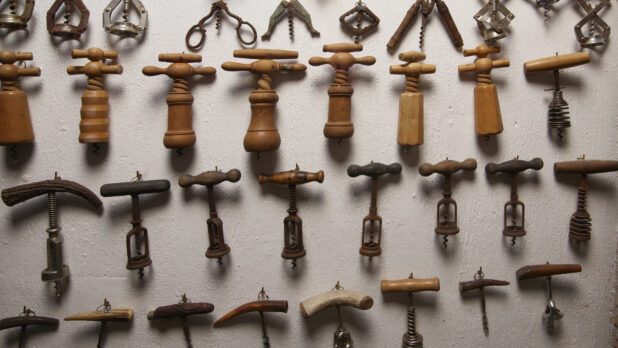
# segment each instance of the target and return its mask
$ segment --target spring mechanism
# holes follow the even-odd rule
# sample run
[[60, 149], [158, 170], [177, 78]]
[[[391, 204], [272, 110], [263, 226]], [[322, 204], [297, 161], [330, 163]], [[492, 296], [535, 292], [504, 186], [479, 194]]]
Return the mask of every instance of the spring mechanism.
[[348, 70], [340, 68], [335, 70], [335, 74], [334, 83], [340, 85], [349, 84], [349, 79]]
[[56, 233], [58, 229], [57, 214], [57, 205], [56, 196], [54, 192], [50, 192], [49, 194], [48, 192], [48, 211], [49, 227], [50, 233]]
[[406, 92], [409, 92], [414, 93], [419, 92], [419, 75], [413, 74], [410, 74], [406, 75], [406, 87], [405, 85]]
[[175, 93], [179, 93], [188, 92], [189, 88], [187, 79], [179, 78], [175, 79], [174, 79], [173, 83], [172, 92]]
[[215, 16], [216, 20], [215, 27], [217, 31], [220, 31], [222, 20], [222, 14], [220, 9], [217, 9], [215, 12]]
[[[411, 303], [407, 308], [407, 330], [402, 339], [402, 348], [422, 347], [423, 338], [422, 335], [418, 334], [416, 330], [415, 308]], [[412, 293], [410, 293], [410, 303], [412, 300]]]
[[477, 83], [480, 85], [487, 84], [491, 84], [491, 77], [490, 73], [483, 73], [479, 72], [478, 74], [477, 72]]
[[64, 16], [63, 16], [65, 20], [64, 23], [66, 24], [70, 24], [73, 10], [72, 3], [68, 2], [66, 3], [65, 4], [65, 9]]
[[287, 14], [288, 18], [288, 22], [289, 34], [290, 40], [294, 41], [294, 32], [293, 13], [294, 11], [290, 8], [288, 8]]
[[258, 90], [272, 90], [271, 86], [272, 82], [272, 78], [267, 74], [261, 74], [257, 84], [258, 84]]
[[577, 210], [572, 216], [570, 222], [570, 227], [569, 236], [572, 240], [579, 241], [586, 241], [591, 239], [591, 219], [589, 214], [586, 209], [587, 195], [586, 175], [582, 175], [582, 181], [578, 190], [578, 199]]
[[88, 78], [87, 87], [88, 90], [103, 90], [103, 78], [100, 76], [96, 77], [90, 77]]
[[549, 105], [548, 116], [548, 125], [550, 129], [554, 128], [558, 130], [559, 139], [563, 138], [564, 129], [570, 127], [569, 107], [568, 103], [564, 100], [562, 90], [560, 86], [559, 75], [559, 70], [554, 70], [554, 81], [553, 98]]

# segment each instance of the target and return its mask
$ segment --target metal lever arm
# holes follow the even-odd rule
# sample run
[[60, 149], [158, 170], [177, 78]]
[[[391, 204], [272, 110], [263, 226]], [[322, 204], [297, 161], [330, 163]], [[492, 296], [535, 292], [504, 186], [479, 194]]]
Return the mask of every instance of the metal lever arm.
[[346, 290], [334, 290], [310, 298], [305, 300], [300, 303], [300, 310], [303, 317], [307, 318], [325, 308], [335, 306], [348, 306], [363, 310], [370, 309], [373, 305], [373, 299], [369, 296], [358, 292]]
[[433, 291], [440, 291], [440, 282], [439, 278], [435, 277], [434, 278], [420, 279], [410, 278], [398, 280], [381, 280], [381, 290], [383, 293], [390, 292], [410, 292]]

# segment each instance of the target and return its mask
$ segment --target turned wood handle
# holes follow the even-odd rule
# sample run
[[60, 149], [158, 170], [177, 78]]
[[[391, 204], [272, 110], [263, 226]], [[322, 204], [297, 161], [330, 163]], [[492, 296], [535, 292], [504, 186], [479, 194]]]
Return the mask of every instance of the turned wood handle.
[[436, 65], [431, 64], [411, 63], [406, 65], [391, 65], [389, 69], [390, 74], [400, 74], [404, 75], [411, 74], [432, 74], [436, 72]]
[[407, 30], [412, 23], [419, 11], [421, 5], [421, 1], [415, 1], [411, 7], [407, 11], [406, 15], [400, 24], [396, 31], [392, 36], [387, 44], [387, 48], [392, 49], [396, 47], [399, 43], [403, 35]]
[[338, 305], [343, 306], [348, 306], [364, 310], [370, 309], [373, 305], [373, 299], [369, 296], [358, 292], [346, 290], [334, 290], [310, 298], [305, 300], [300, 303], [300, 310], [302, 315], [306, 318], [325, 308]]
[[437, 0], [436, 3], [439, 15], [442, 22], [447, 31], [453, 45], [458, 48], [463, 46], [463, 40], [459, 32], [447, 6], [445, 2], [441, 0]]
[[610, 160], [578, 160], [574, 161], [556, 162], [554, 165], [554, 169], [555, 173], [564, 173], [587, 174], [602, 173], [609, 172], [618, 171], [618, 161]]
[[170, 189], [170, 181], [163, 179], [161, 180], [152, 180], [128, 182], [113, 183], [102, 185], [100, 189], [100, 194], [104, 197], [109, 197], [129, 195], [135, 195], [164, 192]]
[[367, 65], [371, 65], [375, 64], [376, 60], [374, 56], [355, 57], [349, 56], [343, 59], [336, 54], [328, 58], [320, 57], [311, 57], [309, 60], [309, 64], [313, 66], [318, 66], [328, 64], [336, 68], [343, 68], [347, 70], [351, 66], [355, 64]]
[[74, 49], [70, 52], [73, 59], [82, 58], [87, 58], [93, 61], [99, 61], [103, 59], [116, 59], [118, 56], [118, 52], [115, 50], [109, 50], [105, 51], [99, 48], [93, 47], [86, 50]]
[[202, 56], [198, 54], [175, 53], [163, 53], [158, 55], [158, 60], [162, 62], [179, 63], [196, 63], [202, 61]]
[[95, 194], [87, 188], [73, 181], [57, 179], [58, 180], [49, 180], [16, 186], [8, 189], [2, 190], [1, 195], [2, 199], [7, 206], [12, 206], [38, 196], [54, 192], [65, 192], [74, 194], [83, 198], [94, 206], [97, 210], [101, 208], [103, 203], [101, 201]]
[[491, 279], [482, 279], [478, 280], [475, 280], [463, 282], [459, 282], [459, 292], [463, 292], [475, 289], [482, 288], [489, 286], [506, 286], [510, 284], [508, 281], [497, 280]]
[[18, 76], [39, 76], [41, 75], [41, 71], [40, 68], [36, 67], [33, 67], [29, 68], [23, 68], [18, 70], [17, 72]]
[[469, 170], [471, 171], [476, 169], [477, 163], [475, 159], [469, 158], [461, 162], [450, 160], [445, 160], [433, 165], [429, 163], [423, 163], [419, 168], [419, 173], [423, 176], [428, 176], [434, 173], [437, 173], [445, 175], [449, 175], [454, 173], [460, 170]]
[[439, 278], [435, 277], [434, 278], [420, 279], [409, 278], [405, 279], [397, 280], [381, 280], [381, 289], [383, 293], [390, 292], [409, 292], [432, 291], [440, 291], [440, 282]]
[[0, 50], [0, 63], [5, 64], [12, 64], [18, 61], [20, 61], [33, 60], [33, 56], [32, 52], [16, 52], [9, 50]]
[[463, 52], [463, 56], [466, 57], [474, 55], [480, 58], [483, 57], [487, 57], [487, 55], [495, 53], [500, 53], [500, 47], [489, 47], [485, 45], [480, 45], [475, 48], [471, 49], [464, 49]]
[[342, 52], [353, 52], [362, 51], [363, 49], [363, 45], [359, 44], [349, 43], [336, 43], [334, 44], [329, 44], [323, 45], [323, 52], [331, 52], [335, 53]]
[[101, 67], [101, 72], [104, 74], [122, 74], [123, 70], [123, 67], [120, 65], [107, 65]]
[[525, 266], [517, 270], [516, 274], [518, 279], [523, 280], [547, 276], [563, 274], [581, 272], [583, 268], [578, 264], [543, 264], [539, 265], [533, 265]]
[[203, 314], [211, 313], [214, 309], [214, 305], [209, 303], [180, 303], [172, 305], [165, 306], [161, 306], [152, 311], [148, 313], [147, 318], [149, 320], [157, 320], [157, 321], [170, 319], [176, 317], [185, 317], [190, 315]]
[[224, 62], [221, 66], [224, 70], [229, 71], [248, 71], [256, 73], [263, 73], [267, 74], [279, 71], [305, 71], [307, 67], [303, 64], [282, 64], [272, 61], [266, 61], [262, 60], [248, 64], [233, 62]]
[[132, 319], [133, 315], [133, 311], [130, 309], [113, 309], [108, 312], [102, 311], [91, 312], [76, 314], [69, 316], [64, 318], [65, 321], [128, 321]]
[[402, 61], [404, 61], [408, 63], [418, 62], [422, 61], [426, 59], [426, 55], [424, 53], [416, 51], [408, 51], [406, 52], [402, 52], [398, 55], [398, 59]]
[[246, 313], [255, 312], [274, 312], [287, 313], [288, 309], [288, 302], [284, 300], [270, 300], [266, 301], [256, 301], [244, 304], [236, 308], [223, 316], [214, 322], [213, 326], [216, 327], [233, 318]]
[[530, 169], [538, 170], [542, 169], [544, 164], [541, 158], [535, 158], [529, 161], [515, 159], [511, 160], [497, 164], [491, 162], [486, 165], [485, 169], [486, 173], [490, 174], [494, 174], [500, 172], [512, 173], [516, 173], [524, 171]]
[[498, 68], [509, 67], [510, 65], [510, 59], [508, 58], [503, 58], [501, 59], [493, 60], [492, 63], [492, 68]]
[[397, 163], [393, 163], [388, 165], [381, 163], [372, 163], [362, 166], [356, 165], [352, 165], [347, 168], [347, 174], [351, 177], [356, 177], [360, 175], [368, 176], [374, 178], [387, 174], [397, 174], [401, 173], [402, 169], [401, 164]]
[[269, 176], [260, 174], [258, 177], [258, 182], [261, 184], [268, 183], [272, 183], [294, 185], [298, 185], [307, 183], [315, 181], [322, 183], [324, 179], [324, 173], [321, 169], [319, 172], [314, 173], [303, 171], [293, 170], [291, 171], [281, 172], [275, 173]]
[[182, 175], [179, 179], [179, 185], [184, 188], [189, 187], [194, 184], [206, 186], [213, 186], [225, 181], [233, 182], [234, 183], [239, 181], [241, 177], [241, 172], [237, 169], [232, 169], [226, 173], [219, 171], [207, 171], [200, 174], [196, 176], [188, 175]]
[[590, 54], [587, 52], [579, 52], [576, 53], [552, 56], [529, 61], [524, 63], [524, 68], [525, 72], [550, 71], [568, 68], [584, 64], [589, 63], [590, 59]]
[[239, 50], [234, 50], [233, 56], [238, 58], [261, 59], [291, 59], [298, 58], [298, 52], [289, 50], [267, 49], [243, 49]]
[[16, 327], [34, 325], [41, 326], [39, 325], [50, 326], [58, 326], [59, 320], [55, 318], [46, 317], [38, 316], [19, 316], [17, 317], [5, 318], [0, 320], [0, 330], [8, 329]]

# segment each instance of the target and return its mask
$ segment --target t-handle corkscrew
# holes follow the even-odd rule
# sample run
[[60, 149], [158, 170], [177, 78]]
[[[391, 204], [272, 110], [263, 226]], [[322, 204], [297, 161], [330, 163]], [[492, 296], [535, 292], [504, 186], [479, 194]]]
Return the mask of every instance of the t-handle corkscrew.
[[106, 299], [104, 299], [104, 303], [98, 307], [96, 311], [71, 315], [63, 319], [66, 321], [97, 321], [101, 323], [98, 339], [97, 348], [103, 348], [103, 340], [108, 322], [112, 322], [131, 321], [133, 317], [133, 310], [125, 308], [121, 309], [112, 309], [110, 302]]
[[485, 335], [488, 336], [489, 332], [488, 320], [486, 310], [485, 295], [484, 288], [488, 286], [506, 286], [510, 284], [508, 281], [497, 280], [493, 279], [485, 279], [482, 268], [481, 266], [474, 276], [474, 280], [470, 281], [463, 282], [459, 282], [459, 290], [461, 293], [472, 290], [479, 289], [480, 296], [481, 302], [482, 316], [483, 328]]

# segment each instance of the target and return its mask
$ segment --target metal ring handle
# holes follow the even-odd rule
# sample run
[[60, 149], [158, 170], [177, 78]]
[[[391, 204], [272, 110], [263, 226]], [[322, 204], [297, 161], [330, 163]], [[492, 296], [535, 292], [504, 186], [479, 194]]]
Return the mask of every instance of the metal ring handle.
[[[238, 39], [245, 45], [251, 45], [256, 42], [257, 38], [257, 32], [255, 28], [251, 23], [244, 21], [240, 20], [236, 29]], [[241, 33], [241, 29], [243, 25], [248, 25], [253, 33], [253, 38], [252, 40], [248, 42], [243, 39]]]
[[[191, 50], [197, 51], [198, 50], [203, 46], [206, 39], [206, 31], [204, 27], [198, 23], [190, 28], [188, 31], [185, 39], [187, 47]], [[199, 31], [201, 35], [201, 37], [199, 41], [196, 45], [191, 45], [190, 40], [193, 34], [198, 31]]]

